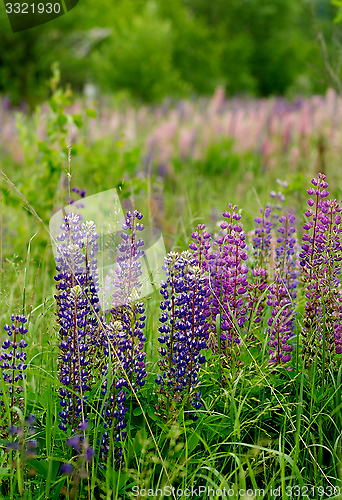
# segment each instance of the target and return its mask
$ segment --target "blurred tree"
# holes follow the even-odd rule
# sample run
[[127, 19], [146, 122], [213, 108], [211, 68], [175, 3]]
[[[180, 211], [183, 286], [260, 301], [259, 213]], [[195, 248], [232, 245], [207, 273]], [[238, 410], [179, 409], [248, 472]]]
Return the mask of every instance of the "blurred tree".
[[174, 35], [172, 60], [182, 79], [191, 86], [191, 90], [199, 94], [205, 94], [212, 93], [218, 85], [224, 83], [220, 65], [221, 48], [212, 29], [200, 18], [196, 18], [192, 15], [191, 11], [186, 8], [181, 0], [157, 0], [158, 12], [161, 18], [168, 19], [171, 23]]
[[[289, 92], [293, 95], [299, 90], [324, 91], [327, 84], [316, 83], [317, 76], [309, 66], [318, 66], [319, 71], [324, 68], [317, 40], [317, 22], [329, 41], [331, 37], [334, 10], [326, 0], [228, 0], [105, 0], [82, 0], [70, 13], [39, 27], [13, 34], [4, 9], [0, 9], [0, 91], [9, 95], [13, 103], [17, 104], [23, 99], [33, 105], [38, 101], [47, 97], [50, 68], [53, 61], [60, 61], [62, 84], [71, 83], [74, 90], [82, 90], [86, 81], [98, 84], [104, 92], [126, 91], [135, 98], [145, 101], [158, 101], [169, 95], [177, 97], [196, 93], [201, 95], [210, 94], [218, 84], [225, 86], [229, 95], [248, 94], [264, 96]], [[317, 19], [312, 18], [312, 1]], [[342, 0], [336, 0], [336, 4], [341, 6]]]
[[87, 72], [86, 66], [73, 50], [72, 41], [68, 36], [74, 28], [79, 28], [67, 15], [43, 25], [13, 34], [4, 8], [0, 8], [0, 92], [4, 92], [10, 98], [13, 105], [17, 105], [24, 101], [31, 107], [49, 96], [49, 81], [52, 63], [57, 60], [61, 60], [63, 84], [71, 82], [74, 88], [81, 89]]
[[304, 1], [292, 0], [239, 0], [218, 0], [214, 2], [207, 0], [183, 0], [192, 12], [206, 21], [210, 27], [214, 27], [217, 38], [222, 45], [222, 53], [221, 68], [227, 79], [227, 90], [231, 93], [247, 91], [254, 91], [260, 95], [268, 95], [272, 93], [283, 94], [296, 75], [301, 72], [306, 53], [305, 35], [298, 25], [307, 7]]
[[11, 99], [13, 103], [18, 104], [29, 95], [37, 99], [45, 97], [46, 95], [42, 86], [42, 79], [47, 78], [51, 67], [51, 63], [50, 54], [43, 52], [44, 27], [40, 27], [14, 34], [12, 33], [5, 9], [1, 5], [0, 12], [0, 91], [4, 91]]
[[101, 88], [107, 91], [127, 89], [134, 98], [145, 101], [157, 101], [170, 94], [186, 94], [189, 90], [186, 82], [182, 81], [179, 73], [172, 63], [174, 36], [171, 24], [168, 20], [162, 18], [158, 15], [155, 4], [149, 4], [140, 11], [128, 17], [122, 16], [116, 20], [115, 24], [112, 28], [112, 35], [102, 43], [93, 55], [92, 60]]
[[218, 44], [213, 39], [212, 33], [201, 20], [195, 20], [180, 0], [139, 2], [132, 7], [132, 2], [127, 0], [117, 6], [119, 14], [112, 25], [113, 31], [111, 37], [104, 41], [95, 53], [94, 58], [102, 87], [107, 90], [126, 88], [135, 96], [146, 101], [159, 100], [168, 95], [180, 96], [194, 92], [198, 94], [211, 94], [222, 79], [219, 64]]

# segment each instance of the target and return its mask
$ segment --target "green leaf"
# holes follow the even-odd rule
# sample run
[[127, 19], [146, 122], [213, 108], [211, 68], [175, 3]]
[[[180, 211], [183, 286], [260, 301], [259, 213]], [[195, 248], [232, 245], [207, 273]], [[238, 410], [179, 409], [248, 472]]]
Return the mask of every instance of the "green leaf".
[[138, 416], [142, 414], [142, 411], [140, 407], [138, 407], [134, 409], [133, 414], [134, 416]]
[[201, 350], [200, 353], [201, 354], [205, 356], [206, 360], [207, 361], [211, 359], [213, 354], [212, 355], [212, 351], [210, 348], [206, 350], [204, 349]]
[[199, 437], [198, 434], [195, 433], [194, 432], [188, 441], [188, 451], [191, 452], [195, 449], [199, 441]]
[[67, 117], [65, 115], [61, 114], [59, 114], [57, 120], [58, 125], [62, 127], [67, 123]]
[[156, 421], [158, 418], [154, 411], [154, 409], [150, 407], [148, 407], [147, 412], [148, 416], [153, 420]]
[[49, 152], [49, 150], [47, 145], [45, 141], [40, 141], [38, 144], [39, 152], [41, 152], [45, 153]]
[[97, 114], [95, 110], [93, 109], [87, 109], [86, 112], [87, 116], [91, 118], [96, 118]]
[[53, 112], [56, 112], [57, 110], [57, 103], [52, 99], [50, 99], [49, 103], [51, 108]]
[[73, 114], [72, 117], [75, 124], [78, 128], [81, 128], [83, 126], [83, 122], [82, 117], [80, 114]]

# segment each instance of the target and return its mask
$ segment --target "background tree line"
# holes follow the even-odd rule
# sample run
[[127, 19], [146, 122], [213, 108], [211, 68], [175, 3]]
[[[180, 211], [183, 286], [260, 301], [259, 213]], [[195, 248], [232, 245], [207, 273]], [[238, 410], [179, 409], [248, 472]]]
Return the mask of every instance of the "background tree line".
[[8, 96], [15, 106], [23, 100], [31, 105], [45, 98], [48, 92], [47, 82], [53, 61], [59, 60], [64, 84], [69, 82], [75, 90], [82, 91], [86, 82], [94, 83], [104, 92], [127, 95], [140, 101], [151, 102], [160, 101], [166, 96], [208, 95], [219, 85], [223, 85], [228, 95], [247, 94], [256, 96], [309, 94], [315, 92], [324, 92], [329, 82], [324, 79], [324, 64], [316, 38], [319, 31], [325, 35], [332, 58], [339, 49], [331, 41], [336, 27], [332, 22], [338, 10], [326, 0], [191, 0], [81, 0], [78, 6], [67, 15], [45, 25], [15, 34], [11, 32], [4, 7], [0, 8], [0, 92]]

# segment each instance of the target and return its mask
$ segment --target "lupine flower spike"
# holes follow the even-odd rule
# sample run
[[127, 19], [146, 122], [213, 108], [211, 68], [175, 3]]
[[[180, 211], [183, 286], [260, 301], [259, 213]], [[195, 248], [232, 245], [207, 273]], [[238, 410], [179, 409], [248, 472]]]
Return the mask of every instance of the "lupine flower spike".
[[[166, 256], [164, 269], [167, 275], [167, 281], [162, 283], [161, 293], [164, 299], [160, 306], [162, 313], [160, 319], [161, 325], [159, 329], [161, 336], [157, 339], [161, 345], [159, 352], [161, 357], [158, 363], [163, 373], [155, 380], [159, 387], [158, 391], [161, 396], [160, 409], [167, 420], [177, 414], [177, 406], [183, 403], [188, 411], [192, 405], [195, 410], [201, 408], [198, 374], [201, 366], [205, 361], [205, 356], [200, 352], [207, 347], [207, 342], [209, 325], [207, 321], [209, 310], [206, 306], [207, 300], [207, 293], [206, 280], [198, 263], [199, 255], [195, 257], [187, 251], [180, 254], [171, 252]], [[194, 420], [198, 418], [195, 412], [187, 415]]]
[[257, 340], [255, 336], [255, 330], [261, 322], [265, 307], [266, 298], [264, 293], [268, 285], [270, 272], [269, 267], [271, 252], [271, 232], [273, 224], [269, 218], [271, 213], [271, 208], [267, 207], [264, 209], [260, 208], [260, 216], [256, 217], [255, 221], [257, 225], [252, 242], [253, 252], [250, 260], [251, 270], [248, 286], [248, 300], [246, 303], [248, 319], [247, 328], [247, 338], [249, 342], [254, 342]]
[[298, 283], [298, 272], [295, 267], [295, 260], [296, 240], [294, 236], [295, 229], [292, 225], [295, 219], [294, 215], [290, 215], [280, 217], [279, 222], [283, 225], [278, 228], [279, 236], [277, 240], [274, 277], [267, 296], [267, 305], [272, 307], [271, 317], [268, 320], [268, 327], [267, 331], [269, 338], [268, 345], [271, 365], [285, 365], [288, 370], [292, 369], [288, 364], [292, 357], [292, 352], [294, 349], [294, 340], [293, 340], [295, 324], [295, 315], [294, 311], [296, 294], [296, 290]]
[[329, 194], [327, 190], [328, 185], [324, 174], [318, 174], [318, 177], [311, 180], [312, 187], [307, 192], [311, 196], [308, 200], [309, 209], [305, 213], [307, 220], [302, 228], [307, 232], [302, 238], [303, 243], [301, 248], [300, 261], [303, 276], [302, 278], [306, 286], [305, 296], [307, 300], [305, 307], [304, 332], [304, 346], [302, 354], [307, 367], [311, 367], [316, 356], [320, 365], [323, 358], [323, 343], [325, 348], [325, 363], [329, 366], [335, 367], [332, 357], [335, 351], [338, 355], [342, 352], [341, 329], [341, 293], [339, 285], [340, 265], [342, 258], [341, 233], [341, 208], [335, 199], [326, 200]]
[[[21, 395], [23, 391], [23, 381], [26, 376], [25, 371], [27, 367], [27, 353], [24, 351], [28, 344], [25, 339], [25, 335], [28, 331], [26, 326], [27, 318], [23, 315], [16, 315], [12, 314], [11, 319], [12, 325], [7, 324], [3, 327], [8, 337], [2, 343], [0, 354], [0, 364], [3, 379], [7, 388], [6, 395], [10, 411], [10, 426], [14, 425], [16, 418], [17, 420], [16, 412], [14, 412], [14, 405], [23, 410], [23, 400]], [[0, 403], [1, 413], [5, 412], [5, 407], [3, 390], [1, 388], [0, 393]]]
[[137, 232], [144, 231], [144, 226], [139, 221], [144, 217], [137, 210], [127, 213], [121, 236], [122, 242], [119, 246], [119, 251], [114, 276], [114, 289], [110, 323], [106, 328], [102, 343], [106, 360], [102, 372], [103, 379], [102, 388], [102, 394], [105, 398], [102, 406], [103, 423], [104, 431], [101, 443], [101, 451], [103, 457], [107, 456], [110, 448], [110, 436], [118, 446], [114, 446], [114, 456], [116, 468], [122, 464], [122, 441], [127, 434], [124, 430], [126, 426], [125, 415], [127, 411], [127, 400], [132, 397], [131, 388], [136, 392], [145, 384], [146, 373], [144, 344], [146, 340], [143, 330], [145, 326], [145, 304], [139, 299], [141, 286], [140, 278], [142, 274], [142, 260], [144, 256], [143, 246], [144, 242], [142, 238], [137, 238]]
[[239, 345], [241, 340], [239, 332], [243, 327], [246, 320], [247, 311], [246, 306], [248, 281], [247, 277], [248, 268], [245, 263], [248, 258], [246, 251], [246, 236], [240, 222], [241, 216], [237, 211], [237, 206], [230, 203], [227, 211], [223, 212], [223, 217], [228, 220], [221, 223], [220, 235], [215, 241], [214, 251], [210, 255], [209, 259], [210, 269], [210, 286], [213, 293], [211, 311], [211, 330], [216, 331], [215, 320], [218, 314], [220, 318], [220, 339], [223, 356], [223, 364], [228, 368], [234, 366], [234, 370], [239, 367]]
[[90, 347], [96, 325], [96, 318], [94, 314], [99, 311], [97, 293], [98, 279], [96, 265], [95, 253], [97, 249], [97, 241], [98, 236], [95, 231], [95, 226], [92, 222], [80, 223], [80, 216], [68, 213], [64, 218], [61, 227], [62, 233], [57, 239], [59, 243], [57, 250], [56, 264], [57, 273], [55, 277], [58, 293], [56, 297], [58, 308], [57, 314], [58, 316], [61, 354], [59, 358], [59, 367], [60, 379], [62, 386], [59, 392], [62, 409], [59, 413], [61, 420], [59, 427], [65, 432], [69, 426], [73, 433], [86, 419], [87, 392], [89, 388], [89, 381], [91, 368], [89, 356]]

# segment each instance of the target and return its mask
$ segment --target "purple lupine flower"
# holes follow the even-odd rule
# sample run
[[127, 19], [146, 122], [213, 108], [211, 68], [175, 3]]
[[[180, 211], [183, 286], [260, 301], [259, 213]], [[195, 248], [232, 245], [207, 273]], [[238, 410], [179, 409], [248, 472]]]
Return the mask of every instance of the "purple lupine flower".
[[87, 438], [79, 434], [75, 434], [67, 439], [66, 442], [67, 446], [76, 452], [77, 456], [77, 463], [73, 465], [69, 463], [65, 463], [60, 466], [60, 472], [64, 475], [69, 477], [73, 476], [74, 482], [77, 485], [82, 479], [86, 479], [88, 475], [85, 465], [93, 460], [94, 454], [94, 450], [89, 446]]
[[[210, 268], [209, 261], [212, 250], [212, 243], [213, 243], [211, 235], [205, 229], [205, 224], [198, 224], [197, 229], [191, 235], [193, 241], [189, 244], [189, 248], [193, 251], [193, 256], [196, 260], [196, 262], [201, 271], [202, 277], [202, 288], [206, 290], [206, 295], [203, 294], [203, 309], [208, 311], [208, 317], [210, 317], [212, 312], [212, 291], [210, 288], [211, 284], [210, 279]], [[214, 353], [218, 351], [217, 337], [216, 332], [208, 331], [207, 338], [207, 348], [211, 348]], [[214, 324], [216, 319], [212, 317], [207, 322]]]
[[271, 232], [273, 224], [269, 218], [271, 214], [272, 209], [266, 205], [265, 209], [260, 208], [260, 216], [256, 217], [255, 221], [257, 225], [252, 242], [253, 249], [252, 258], [250, 261], [251, 267], [251, 271], [247, 288], [248, 292], [248, 300], [246, 304], [248, 318], [247, 337], [249, 341], [253, 342], [257, 339], [254, 335], [254, 329], [261, 321], [265, 308], [265, 300], [266, 298], [264, 293], [268, 285], [269, 278], [268, 271], [271, 254]]
[[95, 254], [98, 248], [97, 243], [98, 236], [95, 231], [95, 226], [93, 222], [80, 223], [80, 216], [68, 213], [63, 219], [61, 227], [62, 233], [57, 237], [58, 241], [56, 263], [57, 274], [55, 278], [58, 295], [56, 295], [58, 310], [60, 342], [59, 346], [61, 351], [58, 367], [62, 386], [59, 391], [62, 409], [59, 413], [61, 420], [59, 427], [66, 432], [69, 425], [73, 433], [85, 418], [85, 408], [87, 404], [87, 397], [85, 393], [89, 390], [90, 352], [97, 323], [96, 314], [99, 310], [97, 293], [98, 285], [98, 278]]
[[72, 191], [80, 195], [80, 197], [84, 198], [86, 193], [87, 192], [83, 189], [81, 189], [74, 187], [72, 187], [71, 190]]
[[71, 447], [73, 449], [78, 453], [82, 452], [81, 451], [82, 443], [82, 439], [81, 435], [77, 434], [74, 434], [74, 435], [67, 439], [66, 442], [67, 446]]
[[120, 466], [122, 462], [122, 449], [121, 440], [125, 438], [126, 433], [123, 429], [126, 427], [125, 416], [128, 409], [126, 405], [127, 394], [125, 390], [128, 386], [128, 381], [124, 378], [119, 378], [122, 372], [120, 365], [121, 361], [124, 357], [125, 348], [127, 343], [127, 337], [123, 329], [120, 321], [113, 321], [109, 324], [103, 324], [106, 333], [103, 337], [103, 349], [106, 361], [103, 366], [101, 371], [102, 377], [101, 391], [102, 397], [102, 424], [104, 429], [100, 445], [101, 457], [104, 461], [109, 454], [111, 434], [114, 438], [112, 442], [114, 456], [116, 463], [116, 467]]
[[[183, 402], [188, 410], [190, 405], [195, 409], [201, 408], [198, 374], [201, 364], [205, 362], [205, 357], [200, 350], [207, 348], [207, 342], [209, 325], [207, 320], [210, 313], [207, 304], [207, 278], [205, 277], [199, 264], [199, 253], [195, 258], [189, 250], [179, 254], [171, 251], [166, 257], [164, 269], [167, 275], [167, 280], [162, 283], [160, 292], [164, 299], [161, 303], [160, 332], [159, 342], [161, 346], [159, 350], [161, 357], [158, 363], [162, 373], [156, 380], [158, 391], [162, 396], [161, 405], [166, 412], [166, 419], [177, 411], [176, 405]], [[194, 420], [198, 417], [192, 413], [188, 416]], [[198, 235], [193, 236], [197, 239]]]
[[[297, 241], [294, 235], [295, 229], [292, 225], [295, 219], [294, 215], [290, 215], [280, 217], [279, 222], [283, 225], [278, 228], [279, 236], [277, 240], [274, 277], [267, 296], [267, 305], [272, 307], [271, 317], [268, 320], [268, 327], [267, 332], [269, 337], [268, 346], [269, 346], [270, 364], [286, 364], [291, 360], [294, 347], [294, 343], [293, 339], [295, 324], [294, 300], [296, 297], [296, 289], [298, 285], [298, 272], [295, 266], [295, 257]], [[288, 365], [286, 369], [291, 369]]]
[[143, 246], [145, 241], [141, 238], [137, 238], [137, 231], [142, 232], [144, 228], [143, 224], [138, 223], [144, 216], [136, 210], [132, 213], [127, 211], [126, 220], [122, 227], [123, 231], [121, 235], [122, 241], [118, 248], [119, 252], [117, 259], [117, 265], [115, 269], [114, 285], [116, 289], [113, 295], [113, 306], [117, 308], [123, 305], [129, 305], [131, 301], [137, 298], [136, 296], [142, 285], [138, 280], [142, 273], [141, 268], [141, 260], [144, 256]]
[[[80, 198], [84, 198], [86, 193], [87, 192], [83, 189], [81, 189], [74, 187], [72, 187], [71, 190], [73, 192], [79, 196]], [[84, 208], [84, 205], [82, 201], [77, 201], [76, 204], [75, 201], [76, 200], [71, 199], [70, 202], [70, 204], [74, 204], [74, 202], [77, 208]]]
[[[9, 401], [11, 425], [13, 425], [16, 413], [13, 406], [17, 406], [23, 410], [23, 399], [20, 395], [23, 391], [22, 381], [26, 376], [25, 371], [27, 368], [27, 354], [25, 350], [28, 344], [25, 339], [25, 335], [29, 329], [26, 327], [27, 319], [24, 315], [16, 315], [12, 314], [11, 319], [12, 325], [7, 324], [3, 327], [7, 334], [7, 338], [2, 342], [0, 353], [0, 367], [2, 371], [2, 376], [5, 384], [8, 388], [7, 396]], [[2, 411], [4, 411], [5, 405], [1, 398], [0, 403]], [[3, 390], [0, 390], [0, 396], [4, 396]]]
[[261, 322], [265, 307], [265, 303], [266, 297], [263, 295], [268, 285], [267, 283], [268, 277], [267, 269], [260, 267], [256, 267], [252, 269], [250, 278], [247, 286], [248, 294], [248, 298], [246, 302], [246, 306], [248, 313], [248, 318], [247, 331], [248, 339], [253, 343], [256, 339], [253, 332], [254, 328], [259, 326]]
[[[223, 217], [229, 220], [221, 223], [220, 235], [214, 242], [214, 250], [209, 254], [210, 277], [210, 287], [213, 292], [211, 308], [212, 329], [214, 335], [216, 331], [214, 320], [219, 314], [221, 318], [221, 333], [220, 338], [222, 351], [224, 355], [226, 364], [230, 365], [233, 361], [233, 357], [240, 352], [238, 348], [240, 341], [239, 331], [236, 327], [235, 322], [242, 329], [246, 320], [246, 305], [248, 281], [247, 277], [248, 268], [245, 263], [248, 258], [246, 251], [246, 236], [240, 223], [241, 216], [237, 211], [237, 206], [230, 203], [227, 211], [223, 212]], [[236, 357], [236, 365], [239, 363]]]
[[211, 240], [211, 236], [205, 229], [205, 224], [198, 224], [197, 230], [192, 233], [191, 236], [194, 241], [189, 244], [189, 248], [193, 251], [193, 255], [196, 259], [197, 264], [199, 265], [201, 269], [205, 270], [209, 269], [208, 261], [209, 257], [210, 246]]
[[253, 239], [253, 256], [256, 263], [256, 267], [265, 268], [269, 260], [271, 252], [270, 247], [271, 243], [271, 239], [272, 221], [268, 219], [272, 211], [270, 207], [264, 208], [266, 209], [260, 208], [260, 212], [261, 216], [256, 217], [254, 221], [258, 224], [255, 230], [255, 235]]
[[312, 187], [306, 192], [313, 197], [308, 200], [309, 209], [305, 213], [307, 220], [303, 226], [307, 233], [302, 236], [303, 243], [299, 254], [303, 277], [306, 287], [305, 296], [307, 300], [305, 307], [304, 330], [304, 347], [302, 353], [307, 367], [311, 367], [315, 357], [322, 359], [323, 336], [325, 333], [326, 363], [334, 365], [332, 358], [333, 352], [342, 353], [341, 326], [342, 299], [339, 285], [340, 263], [342, 259], [341, 230], [341, 208], [336, 200], [325, 200], [329, 194], [327, 190], [328, 185], [325, 174], [318, 174], [318, 177], [311, 180]]
[[31, 438], [35, 434], [35, 430], [33, 426], [35, 422], [33, 415], [29, 415], [25, 420], [21, 422], [21, 425], [17, 426], [11, 425], [7, 433], [11, 436], [11, 441], [5, 444], [8, 451], [17, 451], [20, 455], [20, 467], [24, 468], [27, 464], [28, 460], [33, 458], [37, 456], [38, 440]]
[[65, 463], [60, 466], [60, 472], [64, 475], [68, 477], [72, 476], [74, 469], [71, 463]]
[[141, 283], [139, 279], [142, 274], [142, 265], [141, 260], [145, 255], [143, 250], [144, 242], [142, 238], [137, 238], [137, 232], [144, 231], [144, 226], [139, 222], [144, 216], [136, 210], [126, 214], [126, 220], [123, 225], [122, 242], [118, 247], [119, 253], [117, 259], [113, 282], [114, 288], [110, 325], [105, 325], [102, 343], [106, 360], [102, 369], [103, 382], [102, 387], [102, 395], [106, 396], [102, 406], [103, 426], [105, 430], [101, 442], [101, 452], [103, 457], [107, 455], [110, 447], [110, 436], [113, 432], [114, 442], [114, 455], [117, 468], [121, 465], [123, 461], [121, 444], [126, 435], [124, 430], [126, 426], [125, 417], [127, 410], [126, 400], [132, 397], [131, 390], [138, 391], [145, 383], [146, 374], [144, 345], [146, 338], [144, 334], [145, 320], [145, 304], [139, 300], [140, 295]]
[[88, 367], [89, 361], [86, 354], [89, 349], [85, 326], [85, 318], [89, 310], [89, 305], [87, 299], [83, 297], [81, 287], [77, 285], [66, 292], [66, 291], [59, 295], [58, 300], [60, 331], [61, 341], [59, 346], [61, 351], [59, 362], [59, 375], [62, 386], [59, 391], [60, 401], [62, 409], [59, 413], [61, 420], [59, 426], [62, 430], [66, 430], [69, 424], [73, 433], [85, 417], [85, 406], [87, 403], [87, 396], [84, 394], [89, 390], [88, 381]]
[[[279, 218], [279, 213], [283, 208], [283, 204], [285, 200], [285, 196], [281, 191], [275, 192], [277, 191], [271, 191], [270, 193], [271, 201], [266, 206], [272, 210], [273, 227], [274, 229], [277, 227]], [[277, 178], [277, 183], [284, 188], [288, 188], [288, 184], [286, 181], [282, 181], [278, 179]], [[276, 211], [278, 211], [278, 215], [277, 216]]]
[[139, 300], [141, 292], [140, 291], [142, 284], [139, 279], [142, 274], [142, 265], [141, 260], [146, 256], [143, 250], [144, 242], [143, 238], [137, 238], [137, 231], [142, 232], [145, 228], [139, 221], [144, 217], [136, 209], [133, 213], [128, 212], [126, 216], [126, 221], [123, 225], [123, 234], [121, 235], [123, 242], [119, 247], [119, 254], [117, 258], [116, 278], [114, 280], [114, 284], [116, 288], [113, 295], [113, 302], [111, 311], [112, 317], [112, 321], [118, 321], [121, 323], [123, 332], [125, 336], [125, 341], [121, 340], [120, 345], [119, 357], [133, 388], [137, 390], [144, 385], [146, 375], [144, 359], [146, 355], [144, 351], [144, 344], [146, 340], [144, 333], [145, 321], [146, 319], [144, 302]]

